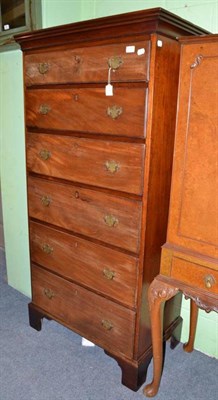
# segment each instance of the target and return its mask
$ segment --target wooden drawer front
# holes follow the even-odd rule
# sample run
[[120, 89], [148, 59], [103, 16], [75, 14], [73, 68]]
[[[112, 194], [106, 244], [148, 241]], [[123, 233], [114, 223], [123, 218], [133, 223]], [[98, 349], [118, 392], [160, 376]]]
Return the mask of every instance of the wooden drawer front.
[[31, 260], [65, 277], [87, 286], [127, 305], [133, 307], [135, 306], [135, 295], [137, 280], [137, 275], [138, 259], [111, 249], [93, 243], [66, 233], [61, 232], [55, 229], [49, 228], [37, 223], [30, 222]]
[[[135, 48], [135, 52], [131, 53], [126, 53], [126, 43], [109, 45], [105, 46], [87, 47], [76, 49], [58, 50], [36, 54], [30, 54], [25, 56], [25, 82], [27, 86], [32, 85], [56, 83], [97, 82], [101, 81], [105, 82], [108, 78], [109, 61], [116, 69], [111, 70], [111, 81], [128, 81], [143, 80], [147, 79], [148, 74], [149, 56], [149, 41], [140, 42], [132, 43]], [[136, 54], [138, 49], [144, 49], [144, 53], [140, 55]]]
[[123, 191], [138, 194], [142, 193], [144, 145], [140, 144], [132, 144], [117, 142], [84, 139], [53, 135], [43, 134], [32, 134], [27, 134], [27, 165], [28, 169], [34, 172], [55, 177], [64, 178], [69, 180]]
[[139, 252], [139, 243], [141, 219], [141, 202], [120, 197], [117, 197], [92, 190], [81, 188], [76, 186], [63, 184], [30, 177], [28, 181], [29, 207], [30, 216], [38, 219], [97, 239], [134, 252]]
[[105, 88], [99, 88], [54, 89], [26, 90], [26, 122], [27, 126], [50, 129], [90, 132], [117, 135], [137, 137], [144, 137], [144, 132], [145, 97], [146, 93], [145, 88], [123, 87], [114, 88], [114, 96], [109, 97], [105, 96]]
[[33, 303], [49, 313], [54, 317], [59, 320], [72, 329], [108, 350], [112, 349], [131, 357], [133, 352], [133, 339], [134, 331], [135, 313], [113, 302], [93, 293], [62, 278], [56, 276], [33, 265], [32, 270], [32, 291]]
[[218, 271], [208, 268], [202, 266], [179, 258], [174, 257], [172, 261], [172, 266], [171, 275], [172, 277], [188, 284], [192, 286], [207, 290], [212, 293], [218, 294]]

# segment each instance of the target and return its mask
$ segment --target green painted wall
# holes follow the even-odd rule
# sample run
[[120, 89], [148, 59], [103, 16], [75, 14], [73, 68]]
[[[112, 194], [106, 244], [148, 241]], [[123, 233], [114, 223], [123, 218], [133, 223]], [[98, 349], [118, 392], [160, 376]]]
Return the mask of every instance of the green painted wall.
[[8, 279], [10, 285], [28, 295], [30, 294], [29, 259], [28, 248], [28, 238], [27, 223], [26, 200], [25, 165], [24, 123], [23, 118], [24, 109], [23, 104], [22, 65], [22, 55], [20, 51], [11, 51], [0, 54], [0, 121], [1, 125], [0, 138], [1, 147], [0, 148], [0, 162], [2, 198], [4, 229]]
[[[31, 296], [29, 260], [26, 194], [24, 138], [22, 61], [22, 56], [20, 50], [0, 51], [0, 175], [2, 195], [5, 243], [8, 278], [9, 285], [28, 296]], [[46, 0], [42, 0], [42, 18], [43, 28], [83, 20], [126, 12], [149, 8], [162, 7], [171, 11], [188, 20], [209, 30], [214, 33], [218, 32], [218, 0], [135, 0]], [[208, 314], [200, 311], [195, 348], [207, 354], [218, 357], [218, 315], [214, 313]], [[182, 336], [183, 341], [187, 340], [188, 331], [189, 309], [188, 302], [184, 300], [182, 310], [184, 320]]]

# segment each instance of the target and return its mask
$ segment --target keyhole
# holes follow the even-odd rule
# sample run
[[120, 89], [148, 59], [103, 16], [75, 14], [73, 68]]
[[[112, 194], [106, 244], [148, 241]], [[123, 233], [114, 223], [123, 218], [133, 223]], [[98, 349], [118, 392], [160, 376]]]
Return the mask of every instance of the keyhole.
[[75, 56], [74, 58], [76, 63], [79, 64], [81, 60], [80, 56], [76, 55]]

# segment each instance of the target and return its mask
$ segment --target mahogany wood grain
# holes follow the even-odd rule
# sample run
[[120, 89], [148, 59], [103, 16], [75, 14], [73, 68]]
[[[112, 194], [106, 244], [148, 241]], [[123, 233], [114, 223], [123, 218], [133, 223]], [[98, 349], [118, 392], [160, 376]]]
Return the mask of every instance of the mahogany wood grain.
[[[139, 144], [132, 144], [131, 146], [127, 143], [93, 140], [45, 134], [38, 134], [32, 133], [27, 135], [27, 168], [36, 173], [60, 178], [64, 178], [72, 181], [104, 187], [136, 194], [142, 194], [143, 172], [143, 168], [145, 145]], [[48, 159], [43, 159], [40, 152], [45, 151], [49, 152]]]
[[[75, 236], [89, 243], [105, 247], [108, 264], [111, 260], [108, 251], [113, 250], [118, 252], [117, 260], [121, 260], [124, 254], [130, 255], [138, 261], [131, 283], [128, 277], [120, 282], [119, 294], [113, 293], [99, 282], [101, 289], [94, 287], [96, 268], [90, 269], [87, 284], [81, 276], [77, 286], [88, 293], [86, 299], [99, 298], [99, 309], [92, 308], [93, 319], [90, 311], [88, 324], [83, 323], [83, 301], [77, 304], [76, 319], [67, 299], [68, 287], [72, 288], [73, 284], [64, 264], [61, 274], [56, 270], [60, 267], [45, 263], [40, 268], [60, 291], [63, 283], [64, 298], [63, 303], [48, 303], [52, 309], [39, 307], [45, 301], [36, 280], [42, 276], [35, 275], [34, 281], [39, 293], [29, 308], [31, 323], [38, 328], [44, 316], [52, 318], [104, 347], [108, 354], [117, 359], [122, 369], [122, 382], [135, 391], [145, 379], [146, 370], [151, 358], [151, 333], [147, 297], [148, 285], [159, 271], [160, 247], [165, 243], [172, 164], [180, 47], [177, 40], [181, 35], [208, 33], [206, 31], [164, 10], [158, 8], [63, 26], [17, 36], [17, 40], [24, 51], [24, 64], [30, 77], [24, 74], [27, 142], [31, 141], [29, 134], [34, 133], [34, 137], [52, 139], [58, 149], [52, 151], [52, 155], [45, 164], [39, 164], [35, 156], [37, 151], [31, 147], [26, 153], [31, 166], [28, 171], [29, 215], [31, 221], [59, 231], [67, 249], [71, 239]], [[102, 340], [96, 316], [110, 305], [111, 312], [116, 313], [117, 305], [124, 311], [125, 325], [121, 321], [118, 340], [111, 340], [109, 335]], [[129, 155], [128, 175], [117, 183], [123, 169], [118, 170], [111, 181], [98, 166], [109, 153], [106, 143], [111, 143], [111, 155], [122, 156], [122, 165], [126, 166]], [[181, 323], [179, 315], [179, 299], [165, 305], [164, 335], [171, 336]], [[112, 48], [114, 56], [121, 56], [124, 61], [116, 71], [111, 71], [114, 90], [114, 96], [105, 96], [105, 86], [108, 75], [108, 54]], [[71, 137], [75, 143], [82, 140], [86, 145], [77, 165], [74, 156], [68, 167], [60, 143], [71, 155], [70, 142], [65, 136]], [[136, 51], [141, 41], [146, 54], [126, 53], [126, 46], [136, 44]], [[135, 292], [134, 312], [126, 319], [132, 299]], [[50, 196], [51, 203], [46, 207], [41, 204], [42, 196]], [[86, 261], [86, 253], [84, 248], [83, 257], [78, 257], [75, 265]], [[121, 142], [128, 146], [127, 154], [121, 144]], [[71, 258], [71, 252], [66, 249], [66, 257]], [[58, 151], [54, 166], [54, 151]], [[43, 198], [44, 205], [50, 199]], [[58, 277], [63, 274], [67, 272], [67, 277]], [[128, 290], [120, 289], [127, 284]], [[113, 114], [113, 119], [108, 115], [108, 111]], [[33, 145], [38, 147], [38, 138]], [[34, 257], [40, 253], [34, 250]], [[63, 305], [65, 314], [61, 317]], [[146, 155], [142, 149], [146, 145]], [[114, 106], [119, 110], [109, 109]], [[122, 270], [124, 274], [125, 262]]]
[[[26, 90], [26, 120], [27, 126], [60, 130], [65, 130], [80, 131], [137, 137], [144, 137], [144, 127], [146, 90], [143, 88], [114, 87], [114, 95], [110, 97], [105, 96], [105, 88], [73, 88], [71, 89], [52, 89]], [[121, 114], [114, 119], [108, 115], [108, 108], [116, 107], [121, 109]], [[39, 113], [42, 106], [49, 108], [47, 114]]]
[[[136, 253], [139, 251], [140, 226], [141, 216], [141, 202], [139, 201], [104, 194], [95, 190], [80, 188], [76, 186], [47, 181], [46, 180], [29, 177], [28, 182], [29, 216], [82, 234], [109, 243]], [[47, 207], [42, 204], [42, 198], [45, 196], [49, 198], [50, 203]], [[110, 227], [111, 219], [115, 219], [113, 226]]]
[[132, 390], [136, 392], [139, 389], [146, 379], [147, 371], [147, 369], [150, 363], [152, 356], [151, 348], [150, 350], [143, 359], [137, 360], [128, 360], [123, 358], [118, 355], [115, 356], [114, 354], [110, 353], [107, 351], [105, 351], [106, 354], [114, 358], [117, 362], [120, 368], [121, 368], [122, 374], [121, 380], [122, 384], [128, 387]]
[[[116, 69], [111, 69], [111, 81], [129, 81], [146, 80], [148, 75], [149, 50], [150, 42], [146, 41], [140, 42], [131, 41], [126, 43], [85, 47], [80, 47], [72, 49], [63, 50], [57, 49], [47, 50], [38, 54], [28, 54], [25, 58], [25, 82], [27, 86], [42, 84], [60, 83], [89, 82], [107, 82], [108, 78], [109, 60], [117, 57], [121, 58], [121, 65]], [[133, 46], [136, 48], [132, 52], [128, 52], [127, 46]], [[144, 53], [138, 56], [137, 51], [144, 48]], [[40, 71], [40, 66], [42, 69], [44, 64], [44, 71]]]
[[[146, 311], [148, 308], [147, 297], [147, 293], [149, 285], [158, 273], [160, 268], [161, 246], [165, 243], [167, 230], [171, 178], [174, 142], [176, 118], [176, 107], [178, 84], [179, 71], [180, 49], [179, 44], [170, 39], [164, 37], [160, 35], [153, 35], [152, 40], [151, 67], [152, 73], [148, 106], [149, 111], [146, 130], [147, 134], [146, 139], [146, 150], [144, 184], [144, 192], [148, 191], [148, 196], [144, 198], [144, 210], [142, 219], [144, 226], [146, 226], [142, 240], [145, 244], [144, 253], [141, 255], [143, 268], [143, 280], [141, 284], [141, 292], [139, 306], [140, 311], [137, 315], [137, 324], [138, 334], [136, 342], [136, 354], [141, 355], [147, 347], [151, 346], [151, 336], [146, 334], [150, 329], [150, 320], [149, 315]], [[167, 305], [164, 320], [164, 330], [176, 317], [177, 311], [173, 305], [173, 301], [169, 301]], [[162, 48], [157, 47], [156, 41], [161, 39], [162, 43]], [[177, 301], [178, 310], [181, 302], [181, 295]]]
[[[132, 311], [93, 293], [60, 277], [54, 275], [38, 267], [32, 266], [32, 298], [33, 304], [37, 304], [42, 309], [62, 320], [70, 327], [72, 326], [74, 330], [91, 340], [93, 339], [100, 346], [109, 350], [115, 348], [121, 354], [123, 353], [132, 358], [132, 345], [134, 337], [133, 333], [134, 331], [135, 313]], [[126, 336], [127, 331], [132, 333]]]
[[[138, 262], [137, 258], [131, 256], [96, 244], [72, 235], [45, 226], [35, 222], [30, 222], [30, 229], [31, 258], [33, 262], [37, 263], [54, 272], [62, 276], [92, 289], [130, 307], [135, 307], [138, 269]], [[46, 252], [46, 248], [51, 250]]]

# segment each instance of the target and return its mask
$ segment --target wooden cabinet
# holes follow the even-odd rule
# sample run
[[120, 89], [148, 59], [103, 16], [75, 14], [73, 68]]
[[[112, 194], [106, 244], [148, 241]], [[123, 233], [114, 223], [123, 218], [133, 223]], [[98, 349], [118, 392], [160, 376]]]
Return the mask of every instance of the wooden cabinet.
[[[28, 200], [32, 273], [32, 301], [29, 306], [30, 325], [36, 329], [41, 330], [41, 318], [46, 317], [55, 320], [96, 343], [117, 360], [122, 369], [122, 383], [136, 391], [145, 380], [147, 367], [152, 357], [150, 326], [147, 303], [147, 288], [159, 271], [160, 251], [161, 245], [165, 242], [171, 177], [175, 124], [180, 48], [177, 37], [184, 35], [207, 33], [205, 31], [160, 8], [46, 29], [17, 37], [24, 54], [24, 66]], [[165, 315], [164, 339], [173, 335], [181, 320], [172, 300], [168, 305]], [[105, 89], [111, 81], [114, 95], [109, 96]]]
[[164, 301], [171, 298], [180, 291], [191, 300], [190, 334], [189, 341], [183, 348], [187, 351], [192, 352], [197, 321], [198, 308], [218, 312], [218, 171], [217, 167], [218, 153], [218, 134], [217, 130], [218, 112], [218, 35], [210, 35], [203, 38], [185, 38], [181, 40], [182, 49], [181, 56], [177, 124], [174, 157], [168, 231], [167, 236], [167, 241], [162, 250], [161, 267], [160, 275], [155, 278], [149, 289], [149, 299], [151, 310], [152, 329], [154, 358], [154, 382], [146, 387], [145, 392], [150, 397], [157, 393], [160, 380], [162, 366], [161, 327], [161, 306]]

